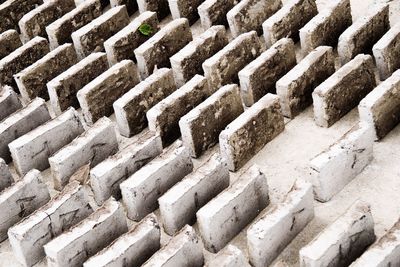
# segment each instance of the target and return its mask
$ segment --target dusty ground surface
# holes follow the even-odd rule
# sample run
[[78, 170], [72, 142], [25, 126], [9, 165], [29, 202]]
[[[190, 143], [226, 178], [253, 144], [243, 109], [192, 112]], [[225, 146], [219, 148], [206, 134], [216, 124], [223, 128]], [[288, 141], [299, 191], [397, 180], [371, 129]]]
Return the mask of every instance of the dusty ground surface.
[[[339, 216], [357, 199], [364, 200], [371, 204], [373, 216], [375, 221], [375, 229], [378, 237], [382, 236], [400, 217], [400, 203], [397, 199], [400, 189], [400, 169], [398, 164], [400, 160], [400, 125], [382, 140], [374, 144], [374, 160], [367, 168], [328, 203], [320, 203], [315, 200], [315, 218], [280, 255], [276, 262], [282, 261], [291, 266], [298, 266], [298, 251], [310, 241], [322, 230]], [[307, 167], [310, 160], [316, 155], [326, 149], [358, 122], [358, 114], [356, 108], [329, 129], [321, 128], [315, 125], [313, 118], [312, 106], [293, 120], [286, 122], [286, 130], [271, 142], [246, 165], [258, 164], [268, 177], [272, 204], [281, 201], [296, 179], [305, 179], [308, 175]], [[352, 0], [353, 20], [364, 14], [376, 4], [390, 1], [380, 0]], [[14, 259], [8, 240], [0, 244], [0, 267], [20, 266]], [[391, 23], [400, 22], [400, 0], [391, 2]], [[247, 255], [245, 229], [231, 243], [236, 245]], [[215, 151], [219, 148], [214, 147], [200, 159], [194, 161], [197, 166]], [[196, 35], [203, 32], [198, 21], [192, 28], [193, 34]], [[120, 146], [134, 141], [137, 137], [129, 139], [121, 138]], [[330, 0], [317, 0], [319, 9], [323, 8]], [[52, 185], [48, 170], [43, 173], [48, 179], [48, 183]], [[170, 237], [163, 235], [162, 243], [166, 243]], [[231, 174], [231, 180], [236, 180], [239, 174]], [[46, 262], [42, 261], [35, 266], [46, 266]], [[212, 256], [209, 252], [205, 252], [206, 259]], [[171, 18], [164, 19], [163, 24], [167, 23]]]

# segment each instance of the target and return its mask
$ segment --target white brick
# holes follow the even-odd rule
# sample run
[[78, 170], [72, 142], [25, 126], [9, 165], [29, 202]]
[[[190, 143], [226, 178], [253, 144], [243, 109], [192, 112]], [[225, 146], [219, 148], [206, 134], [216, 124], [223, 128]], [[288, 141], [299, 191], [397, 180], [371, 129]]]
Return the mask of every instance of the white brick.
[[10, 86], [3, 86], [2, 88], [0, 84], [0, 122], [16, 111], [22, 108], [22, 105], [17, 95]]
[[205, 266], [208, 267], [251, 267], [241, 250], [239, 250], [236, 246], [230, 245], [227, 246], [217, 254], [215, 258], [208, 262]]
[[0, 159], [0, 193], [4, 189], [10, 186], [14, 181], [14, 180], [11, 174], [8, 166], [5, 161], [1, 158]]

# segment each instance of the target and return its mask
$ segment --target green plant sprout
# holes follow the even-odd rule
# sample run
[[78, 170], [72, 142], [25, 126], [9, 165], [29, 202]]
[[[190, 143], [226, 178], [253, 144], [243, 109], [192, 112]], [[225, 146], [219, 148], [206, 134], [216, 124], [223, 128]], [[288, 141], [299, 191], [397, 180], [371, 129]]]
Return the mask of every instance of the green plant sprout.
[[153, 32], [154, 31], [152, 27], [151, 26], [151, 25], [145, 23], [141, 25], [140, 25], [139, 29], [138, 29], [140, 33], [144, 35], [145, 36], [150, 36]]

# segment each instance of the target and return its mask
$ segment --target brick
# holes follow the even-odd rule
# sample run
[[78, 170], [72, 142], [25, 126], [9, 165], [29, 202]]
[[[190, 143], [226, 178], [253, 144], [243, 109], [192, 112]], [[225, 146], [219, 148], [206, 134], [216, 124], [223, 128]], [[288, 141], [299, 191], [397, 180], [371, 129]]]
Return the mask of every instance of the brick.
[[101, 0], [86, 0], [81, 3], [75, 8], [55, 21], [48, 25], [45, 29], [49, 39], [50, 45], [53, 49], [63, 44], [68, 43], [72, 43], [71, 34], [75, 31], [82, 27], [101, 15], [102, 11]]
[[189, 1], [185, 0], [168, 0], [169, 6], [173, 19], [183, 18], [187, 18], [190, 24], [191, 25], [195, 23], [198, 20], [199, 16], [197, 10], [198, 6], [205, 0], [193, 0]]
[[186, 114], [206, 99], [211, 93], [208, 88], [207, 79], [199, 75], [198, 74], [183, 86], [162, 100], [149, 110], [146, 114], [150, 131], [154, 132], [160, 136], [164, 147], [174, 142], [180, 136], [179, 123], [180, 118]]
[[[342, 215], [334, 222], [326, 228], [306, 246], [300, 250], [300, 266], [304, 267], [309, 266], [348, 266], [353, 261], [363, 254], [366, 248], [375, 241], [374, 224], [369, 204], [361, 201], [357, 201]], [[369, 264], [366, 266], [373, 266]]]
[[77, 92], [90, 82], [107, 70], [109, 66], [108, 65], [106, 53], [99, 52], [97, 53], [93, 53], [88, 56], [69, 68], [65, 71], [47, 83], [47, 87], [51, 105], [54, 112], [58, 115], [70, 107], [79, 108], [79, 104], [77, 96], [76, 97]]
[[381, 139], [387, 135], [393, 128], [395, 128], [400, 121], [400, 105], [399, 101], [400, 87], [400, 71], [397, 71], [385, 81], [381, 83], [364, 98], [360, 103], [358, 107], [360, 120], [370, 125], [374, 128], [377, 137]]
[[157, 14], [158, 19], [161, 20], [168, 16], [170, 13], [168, 2], [168, 0], [137, 0], [139, 11], [141, 13], [148, 11], [156, 12]]
[[14, 180], [10, 172], [9, 168], [6, 163], [1, 157], [0, 160], [0, 192], [11, 185], [14, 181]]
[[227, 14], [227, 20], [233, 37], [236, 37], [243, 33], [255, 30], [260, 35], [262, 32], [262, 23], [279, 10], [282, 6], [281, 0], [241, 0], [238, 4], [233, 7]]
[[193, 164], [187, 149], [179, 143], [172, 145], [161, 154], [132, 175], [131, 177], [120, 184], [123, 201], [126, 206], [128, 219], [139, 221], [158, 207], [157, 199], [185, 176], [193, 170]]
[[351, 267], [374, 266], [395, 266], [400, 264], [399, 250], [400, 246], [400, 241], [399, 222], [396, 222], [394, 226], [383, 236], [376, 242], [371, 246], [356, 260], [350, 265]]
[[21, 46], [22, 46], [22, 43], [19, 36], [18, 32], [15, 30], [8, 30], [0, 34], [0, 59], [1, 59], [8, 55], [15, 50]]
[[304, 53], [307, 54], [319, 46], [323, 45], [336, 46], [339, 37], [352, 23], [350, 0], [336, 0], [326, 8], [325, 8], [307, 23], [304, 27], [300, 29], [300, 35], [301, 47]]
[[139, 78], [137, 73], [135, 64], [129, 60], [124, 60], [113, 66], [79, 90], [77, 94], [77, 97], [83, 112], [84, 118], [87, 124], [91, 125], [104, 116], [110, 116], [113, 112], [113, 103], [122, 96], [139, 83]]
[[156, 68], [170, 67], [170, 63], [169, 58], [180, 50], [192, 40], [192, 34], [187, 19], [181, 18], [183, 19], [176, 19], [170, 22], [148, 40], [137, 48], [134, 52], [137, 62], [141, 78], [144, 79], [151, 75]]
[[[105, 51], [106, 51], [108, 60], [112, 66], [116, 63], [125, 59], [136, 61], [133, 51], [150, 38], [150, 36], [154, 34], [159, 30], [158, 21], [156, 13], [152, 12], [144, 12], [136, 18], [124, 28], [104, 42]], [[148, 24], [153, 30], [149, 37], [144, 35], [139, 31], [140, 26], [144, 24]]]
[[36, 97], [40, 97], [48, 101], [49, 97], [46, 84], [50, 81], [73, 65], [78, 61], [76, 53], [72, 44], [65, 44], [50, 52], [42, 58], [23, 70], [16, 74], [14, 78], [17, 84], [22, 97], [27, 101], [31, 100]]
[[222, 86], [231, 83], [239, 83], [238, 72], [248, 64], [259, 56], [261, 52], [261, 46], [256, 31], [245, 33], [237, 37], [216, 54], [206, 60], [202, 66], [205, 76], [208, 80], [212, 90], [216, 90]]
[[387, 79], [393, 72], [400, 68], [400, 59], [399, 61], [400, 53], [400, 23], [396, 23], [372, 48], [376, 64], [378, 68], [380, 74], [380, 78], [383, 80]]
[[239, 87], [233, 84], [224, 86], [180, 119], [179, 124], [183, 142], [186, 147], [190, 149], [192, 157], [199, 157], [203, 152], [217, 143], [220, 132], [231, 122], [244, 111], [241, 101], [239, 91]]
[[137, 134], [147, 127], [146, 112], [156, 104], [176, 90], [176, 85], [174, 81], [172, 70], [165, 68], [163, 68], [156, 71], [145, 80], [136, 85], [133, 89], [129, 91], [114, 102], [113, 106], [118, 127], [121, 135], [128, 137]]
[[214, 154], [211, 158], [191, 173], [186, 176], [183, 180], [179, 182], [158, 199], [163, 226], [165, 232], [170, 235], [173, 235], [187, 224], [193, 224], [196, 220], [196, 212], [213, 198], [217, 196], [220, 192], [229, 186], [229, 171], [225, 162], [220, 158], [218, 154]]
[[47, 258], [48, 266], [60, 266], [81, 266], [88, 258], [101, 250], [122, 234], [128, 231], [126, 219], [122, 206], [118, 202], [113, 199], [110, 199], [101, 207], [78, 224], [74, 226], [68, 231], [55, 238], [44, 246], [44, 248]]
[[83, 58], [87, 56], [93, 52], [99, 52], [104, 50], [103, 42], [115, 34], [129, 24], [129, 17], [125, 6], [118, 6], [112, 8], [104, 13], [104, 14], [94, 19], [89, 23], [70, 34], [79, 57]]
[[28, 13], [24, 15], [18, 23], [23, 39], [27, 41], [37, 36], [47, 37], [46, 30], [45, 31], [46, 26], [54, 21], [58, 18], [75, 8], [75, 4], [74, 0], [46, 0], [43, 4], [32, 10]]
[[378, 6], [365, 16], [356, 21], [344, 32], [340, 35], [337, 49], [341, 64], [344, 65], [357, 55], [363, 53], [369, 53], [374, 45], [390, 28], [389, 17], [389, 7], [387, 4]]
[[16, 111], [22, 108], [22, 105], [17, 95], [10, 86], [5, 86], [3, 87], [2, 88], [0, 84], [0, 122]]
[[69, 178], [81, 167], [87, 164], [91, 167], [95, 166], [117, 151], [118, 147], [114, 125], [108, 118], [102, 118], [82, 134], [49, 158], [49, 161], [54, 182], [54, 186], [57, 190], [61, 190], [68, 182]]
[[7, 232], [10, 227], [19, 222], [23, 218], [30, 214], [50, 200], [49, 192], [47, 186], [42, 181], [41, 173], [37, 170], [31, 170], [29, 173], [12, 185], [1, 192], [0, 197], [0, 241], [4, 241], [7, 237]]
[[199, 267], [203, 266], [204, 260], [203, 250], [203, 246], [199, 238], [193, 228], [187, 225], [163, 247], [157, 252], [142, 266], [145, 267], [158, 266], [162, 267], [173, 266], [184, 266]]
[[220, 133], [219, 137], [220, 151], [221, 155], [227, 162], [230, 171], [235, 171], [243, 166], [269, 142], [282, 132], [285, 128], [283, 115], [281, 113], [280, 109], [279, 96], [268, 94], [251, 107], [248, 109], [232, 122]]
[[203, 74], [202, 64], [207, 59], [212, 56], [228, 44], [227, 34], [225, 28], [221, 25], [211, 27], [192, 41], [170, 58], [171, 66], [174, 73], [175, 80], [178, 86], [182, 86], [197, 74]]
[[18, 21], [27, 13], [43, 3], [43, 0], [8, 0], [3, 3], [0, 3], [0, 17], [2, 18], [0, 22], [0, 33], [5, 31], [9, 29], [13, 29], [18, 30]]
[[265, 40], [268, 47], [284, 37], [293, 39], [295, 41], [299, 40], [299, 30], [311, 20], [315, 16], [318, 14], [317, 6], [315, 0], [290, 0], [278, 11], [273, 15], [266, 20], [262, 25]]
[[83, 127], [76, 112], [73, 107], [54, 119], [47, 122], [15, 140], [8, 145], [13, 159], [14, 166], [19, 174], [24, 175], [32, 169], [36, 169], [42, 171], [48, 168], [49, 166], [48, 158], [60, 149], [69, 143], [84, 131]]
[[83, 186], [79, 185], [79, 182], [75, 181], [70, 184], [60, 193], [55, 196], [52, 200], [19, 223], [10, 228], [8, 232], [10, 243], [17, 260], [25, 266], [32, 266], [45, 257], [45, 253], [43, 247], [49, 241], [85, 218], [93, 211], [89, 204], [89, 198]]
[[312, 94], [315, 88], [332, 75], [335, 71], [335, 59], [332, 47], [324, 46], [320, 46], [311, 52], [292, 69], [280, 79], [276, 83], [276, 90], [277, 94], [280, 98], [281, 108], [283, 115], [292, 119], [312, 104]]
[[358, 105], [361, 100], [371, 91], [375, 88], [376, 84], [373, 61], [371, 56], [360, 54], [337, 71], [315, 89], [312, 95], [314, 106], [314, 119], [317, 125], [324, 127], [329, 127], [331, 126], [351, 110]]
[[254, 267], [269, 266], [282, 251], [305, 227], [314, 217], [313, 194], [311, 184], [298, 180], [294, 185], [287, 195], [284, 201], [278, 204], [250, 226], [247, 231], [247, 244], [250, 262]]
[[23, 108], [14, 113], [8, 117], [0, 123], [0, 157], [4, 159], [7, 163], [11, 161], [11, 154], [8, 147], [8, 144], [39, 126], [47, 121], [51, 119], [49, 112], [43, 99], [36, 98]]
[[114, 155], [108, 158], [93, 168], [90, 172], [90, 179], [92, 188], [96, 202], [100, 205], [110, 197], [112, 196], [118, 199], [121, 198], [120, 188], [119, 186], [122, 182], [130, 177], [134, 173], [157, 156], [162, 153], [162, 146], [160, 137], [148, 132], [132, 144], [128, 146]]
[[316, 156], [311, 160], [309, 172], [310, 173], [309, 180], [313, 183], [315, 198], [320, 201], [324, 202], [328, 201], [339, 192], [360, 173], [373, 159], [373, 151], [374, 133], [371, 126], [363, 124], [361, 124], [354, 127], [339, 140], [332, 145], [327, 150]]
[[267, 50], [241, 70], [238, 74], [240, 82], [240, 88], [243, 101], [246, 106], [251, 106], [268, 93], [275, 93], [275, 85], [278, 80], [287, 73], [290, 69], [296, 65], [296, 59], [294, 43], [291, 39], [283, 38], [274, 44]]
[[228, 25], [226, 16], [229, 10], [230, 10], [240, 1], [234, 0], [222, 0], [224, 1], [216, 0], [205, 0], [198, 8], [198, 14], [199, 14], [202, 26], [205, 30], [215, 25]]
[[110, 0], [110, 4], [112, 8], [113, 7], [124, 5], [126, 6], [128, 14], [131, 15], [133, 15], [138, 9], [138, 7], [137, 0]]
[[123, 266], [125, 264], [132, 266], [140, 266], [160, 248], [160, 227], [157, 221], [157, 217], [153, 214], [150, 214], [131, 230], [117, 239], [113, 243], [91, 258], [82, 265], [85, 267], [98, 267], [102, 266], [115, 267]]
[[13, 76], [24, 69], [28, 67], [44, 56], [50, 51], [48, 43], [46, 39], [41, 37], [35, 37], [35, 38], [26, 43], [7, 56], [0, 60], [0, 83], [4, 85], [10, 85], [16, 88], [16, 84], [14, 80]]
[[250, 265], [247, 260], [243, 254], [241, 250], [239, 250], [236, 246], [232, 245], [228, 245], [215, 256], [215, 258], [208, 262], [209, 263], [204, 266], [209, 267], [217, 266], [222, 267], [250, 267]]
[[268, 188], [267, 179], [257, 166], [253, 166], [243, 172], [239, 179], [221, 193], [198, 211], [196, 215], [200, 233], [206, 249], [214, 254], [219, 251], [253, 220], [269, 203]]

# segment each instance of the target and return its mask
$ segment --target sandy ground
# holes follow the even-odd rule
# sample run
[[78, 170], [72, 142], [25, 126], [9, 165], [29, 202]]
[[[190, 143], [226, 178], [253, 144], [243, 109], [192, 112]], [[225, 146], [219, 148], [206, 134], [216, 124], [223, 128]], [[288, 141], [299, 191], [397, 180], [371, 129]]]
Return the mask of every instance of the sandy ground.
[[[371, 203], [373, 216], [376, 224], [375, 229], [378, 237], [382, 236], [398, 219], [400, 214], [400, 204], [397, 200], [398, 192], [400, 192], [400, 170], [397, 165], [400, 160], [400, 151], [394, 148], [400, 147], [400, 125], [381, 141], [374, 144], [374, 160], [366, 169], [328, 203], [320, 203], [315, 200], [315, 218], [280, 255], [275, 262], [284, 262], [291, 266], [298, 266], [298, 251], [339, 216], [358, 198]], [[356, 108], [329, 129], [317, 127], [313, 120], [313, 111], [311, 106], [292, 121], [286, 120], [286, 130], [263, 148], [244, 168], [254, 164], [259, 165], [268, 178], [272, 205], [282, 200], [296, 179], [305, 179], [308, 175], [307, 169], [310, 159], [327, 148], [358, 122], [358, 114]], [[389, 2], [384, 0], [352, 0], [353, 20], [364, 14], [376, 4]], [[0, 244], [0, 267], [22, 266], [15, 261], [8, 240]], [[391, 3], [391, 24], [400, 21], [400, 0], [396, 0]], [[247, 255], [245, 228], [231, 243], [237, 246]], [[218, 151], [218, 147], [214, 147], [201, 158], [195, 161], [195, 166], [199, 165], [212, 154]], [[194, 37], [203, 31], [198, 21], [192, 28]], [[138, 138], [137, 136], [130, 139], [120, 137], [120, 146], [122, 147]], [[322, 9], [330, 0], [317, 0], [318, 8]], [[43, 173], [47, 179], [47, 183], [52, 186], [49, 170]], [[162, 244], [166, 243], [171, 238], [164, 234], [162, 238]], [[232, 173], [231, 178], [232, 182], [238, 178], [239, 173]], [[206, 259], [213, 257], [211, 253], [205, 251]], [[170, 17], [163, 20], [162, 25], [168, 23], [171, 19]], [[45, 260], [35, 266], [46, 266]], [[260, 215], [266, 212], [268, 207]]]

